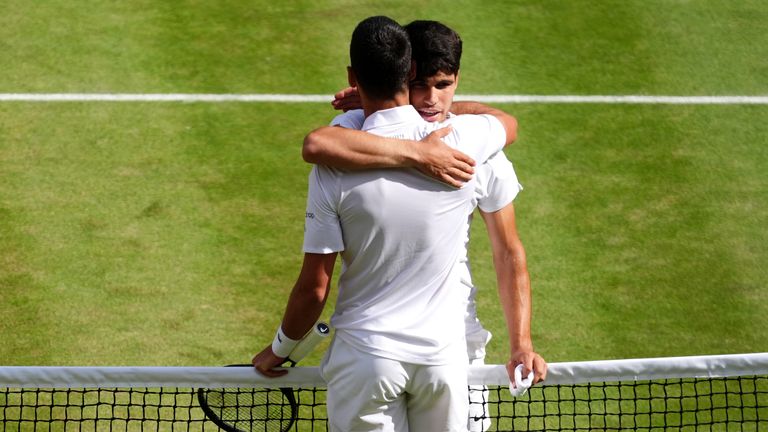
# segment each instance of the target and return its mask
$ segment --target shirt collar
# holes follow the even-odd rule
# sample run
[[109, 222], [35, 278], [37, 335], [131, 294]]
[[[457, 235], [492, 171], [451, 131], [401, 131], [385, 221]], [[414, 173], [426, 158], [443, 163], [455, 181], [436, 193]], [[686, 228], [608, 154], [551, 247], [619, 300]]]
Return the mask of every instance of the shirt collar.
[[390, 126], [401, 123], [410, 123], [423, 120], [413, 106], [409, 105], [405, 105], [383, 110], [375, 112], [366, 118], [363, 124], [362, 130], [369, 130], [384, 126]]

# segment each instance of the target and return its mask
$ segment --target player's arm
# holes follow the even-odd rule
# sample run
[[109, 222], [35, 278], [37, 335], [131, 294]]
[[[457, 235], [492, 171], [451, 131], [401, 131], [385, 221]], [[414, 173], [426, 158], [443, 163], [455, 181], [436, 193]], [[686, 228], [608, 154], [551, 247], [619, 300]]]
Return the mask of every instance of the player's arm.
[[502, 124], [506, 131], [506, 147], [517, 139], [517, 129], [518, 125], [515, 117], [501, 110], [483, 104], [478, 102], [466, 101], [456, 101], [451, 106], [451, 111], [455, 114], [471, 114], [478, 115], [487, 114], [496, 117]]
[[305, 138], [302, 150], [303, 159], [309, 163], [347, 169], [359, 169], [405, 167], [412, 167], [438, 180], [459, 188], [463, 183], [469, 180], [474, 172], [474, 160], [465, 154], [446, 145], [440, 140], [451, 132], [449, 127], [436, 130], [420, 141], [405, 140], [383, 137], [351, 129], [339, 127], [321, 127], [309, 133]]
[[[287, 338], [294, 340], [299, 340], [310, 331], [314, 324], [320, 317], [329, 293], [337, 253], [321, 254], [305, 253], [301, 271], [291, 293], [286, 307], [281, 325], [282, 331]], [[275, 370], [285, 360], [273, 352], [271, 343], [252, 359], [253, 366], [262, 374], [269, 377], [276, 377], [285, 374], [286, 370]]]
[[514, 368], [519, 364], [524, 364], [524, 375], [534, 369], [534, 383], [546, 379], [547, 364], [534, 350], [531, 338], [531, 296], [530, 281], [524, 248], [516, 229], [514, 208], [511, 203], [496, 212], [480, 212], [486, 224], [492, 247], [494, 266], [497, 274], [498, 292], [506, 320], [511, 354], [507, 369], [512, 381]]

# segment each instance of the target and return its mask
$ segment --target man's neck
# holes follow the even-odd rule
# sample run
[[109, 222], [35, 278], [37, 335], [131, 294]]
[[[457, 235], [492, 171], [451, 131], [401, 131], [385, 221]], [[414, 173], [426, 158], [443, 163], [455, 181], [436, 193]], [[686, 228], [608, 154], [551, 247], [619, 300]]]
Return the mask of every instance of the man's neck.
[[365, 117], [367, 118], [372, 114], [378, 111], [389, 109], [410, 104], [408, 92], [399, 92], [390, 99], [375, 99], [367, 98], [361, 95], [361, 102]]

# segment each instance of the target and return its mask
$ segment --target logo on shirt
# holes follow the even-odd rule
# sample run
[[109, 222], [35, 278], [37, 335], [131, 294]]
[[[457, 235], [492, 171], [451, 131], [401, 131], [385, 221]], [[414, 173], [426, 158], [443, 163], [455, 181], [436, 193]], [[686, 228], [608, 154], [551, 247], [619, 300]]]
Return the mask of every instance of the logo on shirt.
[[315, 217], [314, 213], [310, 212], [306, 212], [306, 218], [309, 219], [314, 219]]

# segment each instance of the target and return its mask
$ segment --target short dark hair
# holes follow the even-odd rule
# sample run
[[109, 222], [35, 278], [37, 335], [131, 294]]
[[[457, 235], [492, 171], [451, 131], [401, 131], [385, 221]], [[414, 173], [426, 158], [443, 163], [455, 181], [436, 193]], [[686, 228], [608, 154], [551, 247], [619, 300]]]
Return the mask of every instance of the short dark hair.
[[351, 67], [355, 74], [358, 83], [370, 97], [381, 99], [390, 98], [403, 89], [407, 88], [411, 65], [411, 46], [408, 35], [404, 28], [392, 19], [382, 16], [374, 16], [361, 21], [354, 30], [350, 45], [350, 53]]
[[416, 78], [422, 80], [441, 72], [448, 74], [457, 74], [459, 70], [462, 52], [462, 41], [457, 32], [437, 21], [417, 20], [405, 26], [412, 46], [412, 56], [416, 66]]

